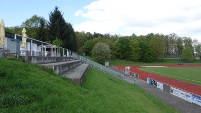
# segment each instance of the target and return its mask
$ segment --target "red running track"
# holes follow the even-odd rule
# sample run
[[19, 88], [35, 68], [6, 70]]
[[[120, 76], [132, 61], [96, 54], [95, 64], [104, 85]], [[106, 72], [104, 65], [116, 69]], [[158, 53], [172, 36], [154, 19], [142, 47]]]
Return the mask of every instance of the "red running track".
[[[178, 88], [184, 91], [190, 92], [191, 93], [196, 94], [201, 96], [201, 86], [196, 85], [185, 82], [184, 82], [170, 78], [161, 76], [156, 74], [154, 74], [147, 72], [139, 70], [140, 66], [129, 66], [131, 67], [130, 70], [132, 74], [133, 72], [139, 74], [139, 79], [145, 80], [146, 82], [148, 77], [153, 79], [155, 80], [171, 86], [174, 87]], [[173, 67], [201, 67], [201, 65], [200, 64], [196, 65], [177, 65], [173, 64], [175, 65], [166, 65], [164, 66]], [[122, 71], [125, 69], [125, 66], [112, 66], [115, 68]]]

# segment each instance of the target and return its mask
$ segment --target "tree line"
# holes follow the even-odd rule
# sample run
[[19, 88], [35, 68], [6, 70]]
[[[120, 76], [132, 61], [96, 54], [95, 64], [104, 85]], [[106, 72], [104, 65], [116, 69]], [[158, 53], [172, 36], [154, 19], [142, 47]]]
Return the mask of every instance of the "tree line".
[[27, 35], [30, 37], [60, 46], [76, 52], [80, 54], [94, 57], [98, 62], [103, 63], [106, 59], [115, 58], [130, 60], [135, 61], [151, 62], [155, 61], [159, 59], [168, 58], [183, 58], [187, 62], [192, 62], [195, 57], [201, 58], [201, 44], [197, 40], [193, 40], [188, 37], [182, 37], [176, 36], [178, 35], [174, 33], [167, 35], [150, 33], [146, 35], [142, 35], [138, 36], [134, 34], [130, 36], [126, 36], [105, 34], [98, 33], [94, 32], [93, 34], [89, 32], [75, 32], [72, 25], [68, 22], [66, 22], [61, 11], [60, 12], [58, 7], [54, 7], [56, 8], [49, 14], [49, 22], [42, 17], [34, 15], [30, 18], [25, 20], [22, 24], [23, 25], [10, 28], [6, 27], [6, 31], [11, 33], [20, 34], [23, 27], [25, 27], [27, 31]]
[[[191, 38], [187, 37], [180, 37], [178, 36], [174, 33], [167, 35], [149, 33], [151, 34], [136, 36], [137, 35], [133, 34], [130, 36], [124, 36], [112, 35], [106, 34], [104, 35], [97, 33], [92, 34], [88, 32], [87, 33], [83, 32], [76, 32], [76, 35], [78, 40], [77, 44], [78, 52], [81, 54], [83, 51], [86, 55], [90, 56], [94, 56], [93, 53], [94, 46], [98, 43], [104, 43], [108, 45], [109, 45], [111, 53], [108, 55], [112, 57], [110, 58], [115, 58], [129, 60], [136, 61], [151, 62], [156, 61], [160, 59], [167, 58], [181, 58], [186, 62], [193, 62], [194, 58], [200, 58], [201, 54], [201, 44], [197, 41], [199, 40], [192, 40]], [[101, 52], [104, 53], [104, 50]]]

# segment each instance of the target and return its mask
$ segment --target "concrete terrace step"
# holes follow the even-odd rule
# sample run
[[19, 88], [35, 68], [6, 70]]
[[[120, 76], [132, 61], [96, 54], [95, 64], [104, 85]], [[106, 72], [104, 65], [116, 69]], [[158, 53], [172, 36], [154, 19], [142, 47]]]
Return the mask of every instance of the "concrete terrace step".
[[49, 63], [64, 62], [74, 60], [74, 58], [72, 57], [47, 57], [33, 56], [27, 56], [29, 57], [25, 57], [25, 61], [27, 61], [33, 64], [42, 64]]
[[55, 73], [61, 75], [67, 71], [83, 63], [79, 60], [74, 60], [72, 61], [58, 62], [54, 63], [40, 64], [38, 65], [50, 68], [52, 68]]
[[72, 69], [61, 75], [62, 76], [70, 79], [76, 83], [76, 84], [81, 85], [82, 83], [83, 78], [89, 66], [89, 64], [84, 64], [84, 63]]

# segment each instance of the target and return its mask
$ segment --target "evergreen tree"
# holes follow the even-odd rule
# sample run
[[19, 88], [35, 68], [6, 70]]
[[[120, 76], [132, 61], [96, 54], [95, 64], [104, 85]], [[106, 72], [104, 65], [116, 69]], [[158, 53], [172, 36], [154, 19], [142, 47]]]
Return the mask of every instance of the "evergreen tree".
[[66, 23], [64, 19], [62, 14], [61, 13], [58, 9], [58, 7], [55, 7], [54, 11], [52, 12], [50, 12], [49, 17], [48, 27], [49, 41], [51, 42], [56, 38], [54, 37], [59, 37], [61, 40], [65, 38], [64, 32], [66, 28], [66, 26], [65, 28]]
[[54, 11], [50, 13], [49, 18], [48, 28], [49, 30], [48, 29], [49, 37], [49, 41], [51, 42], [56, 38], [54, 37], [59, 37], [59, 39], [63, 41], [63, 47], [69, 49], [73, 51], [77, 51], [77, 41], [75, 33], [73, 28], [71, 24], [66, 22], [65, 21], [62, 14], [61, 13], [58, 9], [58, 7], [55, 7]]
[[77, 40], [76, 35], [72, 26], [70, 23], [66, 23], [66, 26], [64, 27], [66, 27], [64, 35], [66, 35], [66, 37], [62, 39], [64, 42], [63, 46], [66, 48], [67, 48], [73, 51], [77, 51]]
[[37, 32], [37, 36], [36, 39], [43, 41], [48, 41], [47, 36], [47, 27], [46, 20], [44, 19], [40, 19], [40, 25]]

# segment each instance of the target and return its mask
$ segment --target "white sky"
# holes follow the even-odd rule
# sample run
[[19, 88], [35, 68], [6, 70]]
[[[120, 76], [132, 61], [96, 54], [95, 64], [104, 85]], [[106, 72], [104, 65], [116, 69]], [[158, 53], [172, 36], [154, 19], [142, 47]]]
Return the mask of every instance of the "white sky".
[[105, 33], [125, 35], [131, 35], [133, 32], [137, 35], [145, 35], [149, 33], [161, 33], [166, 35], [168, 34], [175, 33], [179, 36], [184, 37], [182, 36], [190, 37], [193, 39], [195, 38], [201, 41], [201, 0], [97, 0], [83, 7], [75, 12], [74, 16], [81, 18], [85, 20], [73, 26], [76, 31], [84, 31], [93, 33], [94, 32]]
[[137, 35], [146, 35], [149, 33], [161, 33], [167, 35], [172, 33], [176, 33], [179, 37], [184, 37], [184, 36], [198, 39], [201, 43], [201, 0], [31, 0], [1, 0], [0, 20], [4, 18], [5, 26], [8, 27], [20, 25], [27, 19], [34, 15], [37, 15], [49, 20], [49, 13], [54, 10], [55, 6], [58, 6], [60, 11], [62, 12], [65, 20], [73, 25], [75, 31], [96, 32], [104, 34], [108, 33], [112, 35], [114, 34], [121, 35], [132, 35], [133, 33]]

